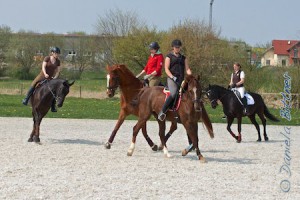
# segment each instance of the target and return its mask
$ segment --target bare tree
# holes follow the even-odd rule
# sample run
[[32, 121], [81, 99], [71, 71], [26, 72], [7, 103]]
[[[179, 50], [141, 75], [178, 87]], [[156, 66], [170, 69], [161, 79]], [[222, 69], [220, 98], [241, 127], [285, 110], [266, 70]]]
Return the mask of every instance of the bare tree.
[[103, 56], [102, 57], [107, 64], [112, 64], [117, 62], [114, 60], [113, 51], [113, 45], [115, 41], [123, 37], [127, 37], [131, 32], [132, 34], [134, 29], [138, 29], [142, 27], [144, 23], [140, 20], [135, 12], [125, 11], [121, 10], [117, 8], [115, 10], [110, 10], [102, 16], [99, 16], [98, 21], [95, 27], [97, 34], [103, 37], [99, 47], [102, 51]]

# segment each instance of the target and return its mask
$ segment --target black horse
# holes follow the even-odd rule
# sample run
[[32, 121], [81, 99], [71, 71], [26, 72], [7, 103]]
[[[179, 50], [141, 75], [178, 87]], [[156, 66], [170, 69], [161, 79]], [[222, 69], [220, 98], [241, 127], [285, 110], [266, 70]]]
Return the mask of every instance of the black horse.
[[47, 113], [49, 110], [51, 106], [52, 102], [56, 100], [57, 104], [58, 107], [62, 107], [66, 96], [69, 92], [69, 88], [74, 84], [74, 81], [70, 83], [66, 80], [62, 79], [54, 79], [50, 80], [45, 80], [41, 85], [36, 88], [34, 93], [31, 97], [30, 101], [32, 106], [33, 125], [33, 129], [29, 139], [28, 138], [28, 142], [40, 142], [39, 133], [40, 135], [40, 124], [43, 118]]
[[[242, 139], [241, 134], [241, 127], [242, 117], [245, 116], [243, 112], [243, 106], [238, 99], [234, 93], [234, 92], [223, 87], [216, 85], [210, 85], [205, 91], [211, 103], [211, 107], [215, 109], [218, 104], [217, 99], [221, 101], [223, 105], [223, 111], [227, 118], [227, 129], [230, 133], [237, 141], [237, 142], [241, 142]], [[266, 131], [266, 122], [265, 115], [269, 119], [273, 121], [278, 122], [279, 120], [269, 112], [260, 94], [250, 92], [249, 93], [253, 98], [255, 102], [254, 105], [249, 105], [249, 112], [247, 116], [249, 117], [251, 121], [255, 126], [258, 132], [258, 140], [256, 141], [261, 141], [260, 129], [258, 123], [256, 122], [255, 115], [257, 114], [261, 120], [264, 128], [264, 137], [265, 141], [268, 141], [268, 137]], [[234, 118], [237, 118], [238, 122], [238, 136], [235, 135], [230, 128], [233, 122]]]

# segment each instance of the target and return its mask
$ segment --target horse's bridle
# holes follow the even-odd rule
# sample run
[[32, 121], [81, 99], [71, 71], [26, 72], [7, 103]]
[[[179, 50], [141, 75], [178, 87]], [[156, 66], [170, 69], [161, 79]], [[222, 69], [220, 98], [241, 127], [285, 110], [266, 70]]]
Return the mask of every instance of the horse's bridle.
[[[226, 93], [224, 94], [224, 95], [219, 98], [214, 99], [210, 101], [211, 105], [214, 101], [215, 102], [218, 100], [222, 101], [220, 100], [226, 95], [228, 94]], [[211, 92], [211, 90], [209, 90], [205, 93], [207, 93]]]
[[56, 96], [55, 94], [51, 89], [49, 85], [49, 81], [50, 80], [46, 79], [46, 83], [49, 90], [56, 102], [60, 97]]

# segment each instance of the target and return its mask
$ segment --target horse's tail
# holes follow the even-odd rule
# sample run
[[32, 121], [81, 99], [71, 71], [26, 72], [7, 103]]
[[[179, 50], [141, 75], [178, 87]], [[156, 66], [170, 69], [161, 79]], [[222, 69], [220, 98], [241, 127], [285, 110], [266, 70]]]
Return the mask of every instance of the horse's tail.
[[264, 114], [266, 117], [272, 121], [277, 122], [281, 121], [275, 117], [275, 116], [271, 114], [265, 104], [264, 105]]
[[204, 124], [207, 130], [210, 137], [213, 138], [214, 138], [214, 134], [212, 124], [207, 112], [206, 111], [205, 107], [204, 106], [203, 102], [201, 102], [201, 105], [200, 103], [202, 109], [201, 114], [201, 119], [200, 117], [199, 121], [202, 121]]

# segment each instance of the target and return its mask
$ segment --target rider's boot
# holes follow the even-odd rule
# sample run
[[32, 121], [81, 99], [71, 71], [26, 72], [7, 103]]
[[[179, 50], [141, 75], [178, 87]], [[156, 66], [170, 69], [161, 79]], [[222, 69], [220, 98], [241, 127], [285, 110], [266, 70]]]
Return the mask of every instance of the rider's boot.
[[57, 112], [56, 105], [56, 101], [55, 98], [52, 102], [51, 107], [51, 112]]
[[169, 107], [173, 101], [173, 99], [171, 95], [166, 99], [166, 100], [163, 106], [161, 111], [160, 112], [159, 111], [158, 118], [160, 121], [164, 121], [166, 116], [166, 113]]
[[244, 107], [243, 111], [244, 115], [249, 115], [249, 111], [248, 107], [247, 98], [244, 96], [242, 100], [243, 106]]
[[26, 96], [22, 101], [22, 103], [23, 105], [27, 105], [31, 96], [33, 93], [35, 89], [35, 88], [31, 86], [28, 91]]

